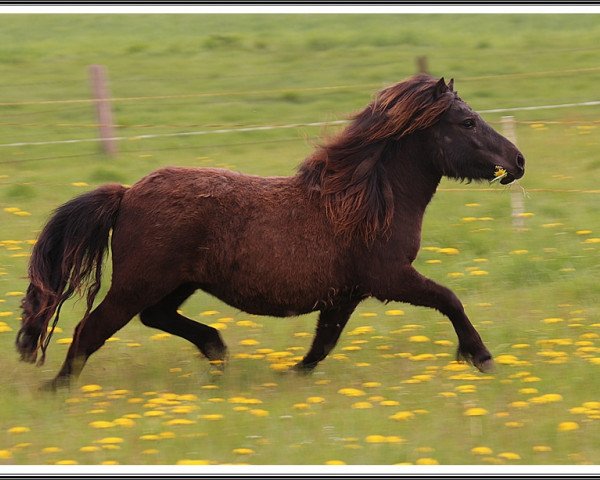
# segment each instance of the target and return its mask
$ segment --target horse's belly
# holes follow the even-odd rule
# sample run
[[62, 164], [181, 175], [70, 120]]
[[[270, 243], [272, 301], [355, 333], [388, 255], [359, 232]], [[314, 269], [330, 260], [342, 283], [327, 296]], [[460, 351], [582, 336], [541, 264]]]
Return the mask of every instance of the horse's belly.
[[280, 317], [284, 317], [295, 316], [312, 312], [319, 308], [317, 302], [312, 303], [292, 298], [282, 299], [277, 300], [270, 295], [264, 295], [257, 291], [251, 292], [246, 289], [242, 292], [233, 285], [213, 285], [211, 286], [203, 286], [202, 289], [229, 305], [237, 309], [250, 314]]

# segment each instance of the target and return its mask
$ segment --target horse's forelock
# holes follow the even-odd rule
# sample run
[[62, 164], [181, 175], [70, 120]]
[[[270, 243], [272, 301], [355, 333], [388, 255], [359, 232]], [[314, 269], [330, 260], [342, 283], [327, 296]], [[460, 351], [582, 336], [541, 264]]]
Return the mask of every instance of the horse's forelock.
[[400, 138], [414, 132], [432, 126], [450, 106], [457, 97], [455, 92], [449, 89], [443, 95], [435, 96], [435, 91], [437, 82], [434, 78], [427, 75], [419, 75], [410, 79], [388, 87], [381, 91], [370, 105], [356, 116], [357, 119], [364, 115], [371, 117], [372, 123], [369, 133], [369, 137], [373, 142], [391, 137]]

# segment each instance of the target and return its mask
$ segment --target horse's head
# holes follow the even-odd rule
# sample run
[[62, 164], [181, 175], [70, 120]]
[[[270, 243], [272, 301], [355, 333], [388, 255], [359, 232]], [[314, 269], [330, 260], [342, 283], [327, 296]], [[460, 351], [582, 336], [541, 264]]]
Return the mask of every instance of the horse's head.
[[444, 96], [453, 98], [450, 105], [429, 130], [431, 134], [428, 140], [433, 143], [432, 154], [443, 175], [453, 178], [473, 180], [492, 180], [498, 176], [500, 172], [504, 175], [499, 182], [503, 184], [509, 184], [523, 176], [525, 161], [524, 157], [514, 144], [494, 130], [453, 91], [453, 80], [447, 86], [443, 78], [438, 81], [433, 90], [434, 101]]

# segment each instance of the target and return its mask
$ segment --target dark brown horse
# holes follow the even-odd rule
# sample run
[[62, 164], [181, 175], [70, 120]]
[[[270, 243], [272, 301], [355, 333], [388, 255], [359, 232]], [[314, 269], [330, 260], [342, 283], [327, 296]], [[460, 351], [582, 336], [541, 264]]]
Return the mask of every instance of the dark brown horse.
[[[45, 227], [33, 249], [29, 270], [30, 284], [22, 303], [23, 319], [16, 343], [23, 360], [34, 362], [40, 349], [42, 362], [48, 345], [50, 320], [69, 297], [78, 292], [87, 294], [87, 311], [77, 327], [63, 366], [49, 387], [61, 386], [79, 374], [89, 356], [138, 313], [143, 324], [190, 340], [209, 360], [223, 361], [227, 352], [218, 330], [181, 316], [177, 308], [199, 288], [236, 308], [254, 314], [284, 317], [320, 311], [315, 337], [309, 351], [296, 368], [311, 371], [332, 350], [355, 307], [367, 297], [435, 308], [450, 319], [459, 339], [458, 357], [471, 362], [482, 372], [493, 368], [492, 357], [465, 313], [461, 302], [450, 290], [420, 275], [411, 265], [419, 250], [423, 215], [442, 177], [472, 180], [493, 180], [499, 167], [508, 173], [500, 182], [506, 185], [524, 174], [524, 157], [513, 144], [497, 133], [453, 91], [453, 84], [421, 75], [382, 90], [366, 108], [355, 115], [344, 130], [318, 148], [300, 167], [296, 176], [262, 178], [219, 169], [164, 168], [150, 174], [130, 188], [112, 184], [99, 187], [60, 206]], [[112, 285], [100, 305], [91, 309], [100, 285], [102, 264], [112, 228]]]

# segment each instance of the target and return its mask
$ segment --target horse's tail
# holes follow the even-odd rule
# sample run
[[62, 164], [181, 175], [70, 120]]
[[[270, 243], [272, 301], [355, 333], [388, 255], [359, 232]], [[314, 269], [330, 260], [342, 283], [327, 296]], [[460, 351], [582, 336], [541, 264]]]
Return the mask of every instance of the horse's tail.
[[[62, 304], [76, 292], [83, 295], [85, 289], [87, 308], [84, 319], [88, 316], [101, 284], [102, 263], [108, 248], [109, 232], [115, 224], [121, 200], [127, 188], [117, 184], [107, 184], [73, 199], [58, 208], [45, 226], [33, 248], [28, 271], [30, 284], [22, 301], [22, 325], [17, 336], [16, 345], [22, 360], [34, 363], [39, 349], [42, 353], [38, 366], [43, 363], [47, 346], [57, 321]], [[56, 312], [54, 323], [48, 333], [48, 323]]]

